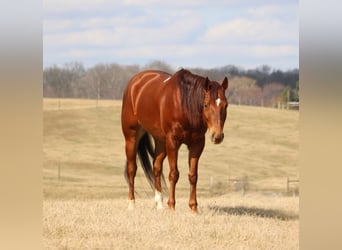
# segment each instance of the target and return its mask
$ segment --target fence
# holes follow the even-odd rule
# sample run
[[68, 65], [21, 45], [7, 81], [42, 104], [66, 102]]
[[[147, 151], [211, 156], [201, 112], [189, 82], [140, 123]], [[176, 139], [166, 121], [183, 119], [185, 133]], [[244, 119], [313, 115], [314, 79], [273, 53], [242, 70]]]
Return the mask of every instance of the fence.
[[279, 109], [295, 110], [299, 110], [299, 102], [293, 102], [281, 103], [279, 100], [277, 107]]
[[92, 99], [74, 99], [68, 98], [70, 99], [64, 98], [44, 98], [43, 101], [43, 110], [69, 110], [82, 109], [91, 108], [112, 107], [116, 107], [121, 106], [121, 100], [108, 100], [100, 99], [102, 100]]
[[286, 193], [289, 194], [290, 194], [291, 190], [294, 196], [296, 193], [298, 196], [298, 185], [297, 188], [293, 189], [290, 188], [290, 184], [293, 183], [299, 183], [299, 180], [297, 179], [291, 179], [288, 177], [287, 176], [286, 187]]
[[299, 102], [288, 102], [287, 105], [287, 109], [295, 110], [299, 110]]
[[[254, 186], [252, 181], [246, 176], [239, 178], [222, 177], [222, 176], [218, 177], [210, 176], [210, 184], [209, 189], [210, 195], [224, 194], [230, 192], [239, 192], [243, 195], [249, 191], [268, 191], [276, 193], [281, 193], [287, 195], [299, 195], [299, 185], [298, 187], [299, 179], [292, 179], [287, 176], [283, 188], [279, 188], [271, 187], [267, 188], [263, 187], [261, 188], [255, 185]], [[284, 184], [278, 183], [277, 186], [281, 186]]]

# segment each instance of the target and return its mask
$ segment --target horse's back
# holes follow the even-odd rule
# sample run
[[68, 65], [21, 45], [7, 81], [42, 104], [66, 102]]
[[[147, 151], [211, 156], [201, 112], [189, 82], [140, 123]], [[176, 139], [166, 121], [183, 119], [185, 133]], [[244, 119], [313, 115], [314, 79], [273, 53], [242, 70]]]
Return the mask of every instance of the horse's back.
[[[124, 96], [123, 105], [129, 100], [135, 112], [137, 107], [141, 105], [146, 106], [148, 103], [152, 107], [158, 103], [154, 103], [159, 100], [159, 96], [163, 90], [165, 83], [171, 76], [171, 75], [167, 73], [162, 71], [147, 70], [139, 73], [134, 76], [130, 81], [127, 86]], [[146, 103], [146, 105], [143, 104]]]
[[148, 70], [139, 73], [132, 77], [126, 88], [123, 99], [122, 114], [122, 119], [126, 119], [128, 121], [127, 126], [131, 126], [138, 123], [151, 133], [157, 136], [162, 136], [161, 114], [163, 111], [165, 96], [170, 96], [171, 89], [167, 87], [171, 75], [165, 72], [161, 71]]
[[163, 83], [165, 79], [169, 78], [171, 75], [168, 73], [163, 71], [153, 70], [146, 70], [141, 72], [140, 72], [133, 76], [129, 82], [127, 88], [128, 88], [131, 86], [138, 85], [140, 86], [151, 83]]

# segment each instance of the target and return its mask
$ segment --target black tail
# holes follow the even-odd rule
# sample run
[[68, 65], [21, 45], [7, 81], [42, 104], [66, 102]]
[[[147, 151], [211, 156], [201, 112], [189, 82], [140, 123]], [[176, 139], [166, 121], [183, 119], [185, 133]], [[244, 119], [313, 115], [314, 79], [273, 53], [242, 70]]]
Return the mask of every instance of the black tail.
[[[152, 144], [152, 140], [151, 136], [147, 133], [145, 133], [142, 137], [139, 143], [137, 152], [143, 169], [146, 177], [153, 191], [155, 189], [154, 184], [154, 177], [153, 168], [150, 158], [154, 159], [155, 155], [155, 150]], [[162, 189], [164, 194], [168, 194], [168, 190], [163, 173], [162, 174], [162, 184], [163, 188]]]
[[143, 169], [146, 177], [152, 189], [154, 189], [154, 179], [153, 168], [149, 157], [150, 155], [153, 159], [155, 153], [152, 144], [151, 139], [148, 133], [145, 133], [140, 140], [138, 145], [138, 149], [137, 152]]

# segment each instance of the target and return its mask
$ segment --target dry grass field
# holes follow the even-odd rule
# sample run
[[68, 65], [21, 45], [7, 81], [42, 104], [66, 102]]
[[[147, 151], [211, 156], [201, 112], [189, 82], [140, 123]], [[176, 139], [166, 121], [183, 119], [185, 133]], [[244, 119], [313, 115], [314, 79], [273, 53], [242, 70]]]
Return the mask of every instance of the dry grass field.
[[47, 200], [44, 204], [44, 249], [51, 249], [264, 249], [298, 249], [299, 245], [298, 240], [299, 229], [298, 216], [298, 199], [283, 197], [269, 197], [254, 195], [242, 197], [235, 194], [230, 195], [213, 198], [202, 199], [200, 205], [201, 214], [197, 215], [191, 214], [187, 206], [187, 199], [179, 198], [175, 213], [167, 210], [159, 211], [154, 209], [152, 199], [140, 199], [134, 211], [127, 211], [125, 199], [80, 200]]
[[[155, 211], [153, 201], [153, 194], [139, 167], [136, 180], [136, 211], [127, 212], [127, 185], [123, 177], [125, 161], [124, 152], [124, 143], [120, 126], [121, 101], [100, 101], [96, 104], [96, 100], [68, 100], [44, 99], [43, 105], [44, 131], [43, 151], [44, 155], [43, 172], [43, 190], [44, 194], [43, 215], [43, 228], [44, 248], [49, 249], [240, 249], [298, 249], [299, 221], [298, 217], [299, 201], [298, 196], [285, 196], [286, 176], [298, 179], [298, 150], [299, 144], [298, 111], [291, 111], [257, 107], [237, 106], [231, 105], [228, 109], [228, 116], [225, 128], [225, 141], [220, 145], [213, 145], [208, 141], [200, 161], [198, 187], [199, 215], [192, 215], [189, 211], [187, 203], [189, 186], [187, 178], [187, 163], [186, 148], [182, 147], [179, 156], [180, 177], [176, 191], [176, 212]], [[241, 193], [227, 192], [225, 186], [228, 178], [241, 178], [248, 177], [248, 189], [243, 197]], [[215, 193], [210, 192], [210, 177], [214, 177]], [[165, 163], [164, 174], [168, 175], [168, 167]]]

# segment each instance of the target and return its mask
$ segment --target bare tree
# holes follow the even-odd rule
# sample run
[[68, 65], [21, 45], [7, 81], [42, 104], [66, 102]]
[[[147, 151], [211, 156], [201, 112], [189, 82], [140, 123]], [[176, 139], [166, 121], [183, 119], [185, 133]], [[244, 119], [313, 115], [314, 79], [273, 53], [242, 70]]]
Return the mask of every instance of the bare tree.
[[[112, 99], [121, 99], [124, 90], [128, 82], [134, 74], [142, 70], [151, 69], [166, 71], [172, 74], [176, 71], [170, 65], [163, 61], [159, 60], [155, 60], [141, 67], [138, 65], [122, 65], [114, 63], [110, 64], [98, 64], [86, 70], [82, 64], [78, 62], [67, 63], [62, 67], [54, 66], [44, 69], [43, 74], [43, 91], [44, 97], [73, 98]], [[211, 80], [222, 81], [226, 75], [229, 79], [229, 90], [227, 94], [230, 102], [235, 103], [255, 105], [273, 106], [280, 96], [283, 89], [288, 85], [290, 89], [286, 92], [291, 94], [288, 99], [295, 100], [299, 99], [298, 95], [299, 83], [298, 85], [299, 73], [298, 69], [291, 70], [284, 72], [280, 70], [273, 70], [267, 65], [263, 65], [254, 69], [245, 70], [239, 67], [232, 65], [208, 69], [204, 68], [187, 68], [192, 72], [200, 75], [209, 77]]]
[[151, 69], [164, 71], [169, 73], [173, 73], [174, 71], [170, 65], [163, 61], [157, 60], [155, 60], [150, 63], [146, 64], [143, 69]]

